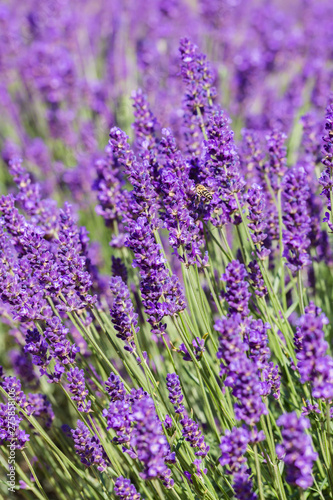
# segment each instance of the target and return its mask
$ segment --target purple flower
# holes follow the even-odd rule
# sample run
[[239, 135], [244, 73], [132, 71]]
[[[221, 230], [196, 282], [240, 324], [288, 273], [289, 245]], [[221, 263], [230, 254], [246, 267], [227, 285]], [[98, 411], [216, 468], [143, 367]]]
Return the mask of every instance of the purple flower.
[[174, 138], [169, 130], [163, 129], [164, 136], [161, 141], [160, 148], [159, 162], [163, 165], [160, 175], [160, 188], [162, 196], [162, 201], [165, 212], [163, 215], [164, 223], [169, 232], [169, 242], [179, 259], [188, 266], [197, 263], [200, 267], [201, 263], [201, 253], [200, 248], [203, 243], [199, 228], [196, 223], [197, 215], [193, 212], [192, 207], [195, 196], [195, 188], [194, 183], [189, 177], [188, 166], [180, 151], [177, 149]]
[[126, 395], [126, 391], [123, 384], [118, 376], [111, 372], [109, 377], [107, 381], [105, 383], [106, 390], [109, 396], [111, 401], [121, 400], [125, 400], [124, 399]]
[[267, 330], [271, 328], [270, 323], [263, 323], [261, 319], [256, 320], [251, 320], [251, 321], [246, 329], [245, 335], [245, 339], [248, 345], [249, 349], [249, 356], [256, 364], [259, 369], [261, 369], [265, 367], [270, 356], [270, 350], [268, 345], [268, 341]]
[[313, 463], [319, 456], [314, 452], [310, 436], [305, 432], [310, 426], [309, 420], [302, 416], [298, 418], [296, 412], [281, 415], [277, 421], [278, 426], [283, 427], [282, 432], [283, 443], [276, 446], [276, 452], [279, 459], [284, 461], [286, 465], [286, 479], [288, 483], [298, 486], [303, 489], [309, 488], [313, 483], [312, 471]]
[[327, 204], [328, 212], [326, 212], [323, 221], [327, 223], [329, 228], [331, 232], [333, 231], [332, 216], [331, 198], [331, 194], [333, 186], [333, 103], [329, 103], [329, 104], [326, 110], [325, 134], [323, 138], [324, 143], [322, 152], [324, 155], [322, 162], [325, 167], [325, 169], [322, 173], [319, 179], [319, 182], [323, 188], [321, 194], [325, 196], [327, 200]]
[[[232, 131], [229, 126], [230, 120], [226, 115], [224, 111], [217, 109], [208, 120], [207, 129], [207, 139], [204, 143], [204, 160], [200, 166], [199, 181], [210, 189], [213, 194], [212, 200], [203, 209], [203, 220], [210, 221], [215, 225], [220, 226], [231, 220], [234, 224], [239, 224], [241, 221], [235, 196], [238, 193], [242, 193], [245, 183], [239, 168], [239, 159]], [[234, 219], [230, 218], [234, 213]], [[242, 204], [241, 195], [240, 202]]]
[[[193, 350], [193, 354], [197, 360], [200, 360], [205, 349], [204, 344], [205, 346], [205, 341], [199, 337], [196, 337], [196, 339], [193, 339], [192, 342]], [[183, 359], [183, 360], [188, 361], [192, 361], [192, 359], [185, 345], [185, 344], [182, 343], [177, 350], [178, 353], [184, 354]]]
[[130, 352], [134, 352], [136, 348], [134, 340], [134, 332], [139, 333], [138, 320], [137, 321], [138, 316], [134, 311], [127, 285], [122, 280], [120, 276], [111, 277], [110, 287], [114, 298], [112, 308], [110, 309], [110, 313], [114, 327], [117, 332], [117, 337], [121, 339], [125, 344], [125, 349]]
[[261, 399], [261, 384], [256, 364], [246, 356], [246, 351], [248, 347], [242, 340], [240, 323], [241, 319], [239, 315], [234, 315], [229, 318], [223, 318], [218, 320], [215, 325], [215, 328], [221, 335], [219, 339], [219, 348], [217, 354], [218, 359], [225, 361], [221, 365], [220, 376], [226, 376], [225, 381], [226, 386], [231, 387], [233, 396], [239, 401], [234, 405], [236, 420], [243, 420], [247, 424], [252, 426], [260, 420], [260, 416], [267, 413], [267, 409]]
[[46, 395], [29, 393], [27, 399], [28, 407], [29, 409], [28, 414], [33, 416], [39, 420], [46, 429], [50, 429], [54, 418], [54, 414], [51, 403], [47, 399]]
[[282, 182], [284, 207], [283, 221], [285, 228], [283, 231], [284, 257], [286, 257], [288, 265], [293, 272], [300, 270], [311, 262], [307, 250], [310, 244], [309, 235], [311, 228], [311, 221], [307, 211], [308, 188], [305, 171], [302, 167], [297, 168], [295, 167], [286, 174]]
[[333, 361], [332, 357], [326, 354], [328, 347], [323, 330], [324, 325], [329, 324], [326, 317], [312, 302], [305, 309], [305, 313], [300, 319], [295, 335], [296, 357], [298, 361], [297, 365], [301, 378], [301, 383], [311, 382], [312, 388], [312, 393], [315, 398], [331, 399], [333, 396]]
[[71, 430], [72, 435], [74, 442], [74, 446], [77, 453], [80, 457], [81, 463], [88, 467], [95, 465], [100, 472], [104, 472], [107, 467], [108, 460], [105, 452], [99, 441], [98, 437], [95, 435], [92, 436], [88, 427], [84, 425], [83, 421], [77, 420], [77, 428]]
[[121, 169], [121, 166], [117, 161], [113, 153], [112, 148], [109, 144], [105, 149], [105, 157], [98, 159], [95, 163], [95, 168], [97, 173], [97, 177], [94, 182], [93, 188], [97, 193], [97, 197], [99, 204], [96, 208], [96, 212], [103, 217], [107, 225], [111, 225], [115, 221], [121, 222], [124, 210], [126, 212], [126, 205], [128, 197], [127, 191], [123, 189], [124, 181]]
[[247, 468], [245, 456], [248, 444], [251, 442], [251, 436], [249, 431], [244, 427], [234, 427], [231, 431], [227, 429], [224, 436], [222, 437], [220, 447], [222, 454], [219, 460], [222, 466], [228, 466], [229, 473], [233, 475], [233, 487], [235, 491], [235, 498], [242, 500], [246, 498], [251, 500], [255, 500], [258, 496], [251, 492], [253, 486], [250, 477], [250, 469]]
[[320, 411], [319, 407], [318, 403], [311, 404], [309, 400], [305, 400], [307, 401], [304, 404], [306, 405], [302, 407], [302, 415], [305, 416], [316, 413], [319, 414], [321, 413], [321, 409]]
[[[15, 408], [7, 404], [0, 403], [0, 444], [8, 446], [7, 443], [11, 445], [15, 446], [16, 449], [22, 450], [26, 446], [26, 442], [30, 440], [30, 436], [23, 430], [19, 428], [19, 423], [23, 420], [17, 413]], [[10, 420], [10, 430], [8, 424], [8, 423]]]
[[172, 429], [173, 425], [173, 422], [171, 417], [167, 414], [165, 417], [164, 425], [166, 429]]
[[248, 275], [251, 284], [254, 289], [256, 295], [260, 297], [263, 297], [267, 295], [267, 289], [259, 266], [257, 262], [254, 260], [255, 261], [251, 261], [248, 265], [249, 271]]
[[148, 317], [148, 321], [153, 328], [151, 333], [158, 334], [163, 333], [166, 327], [162, 322], [163, 316], [172, 316], [181, 312], [185, 307], [184, 296], [178, 278], [174, 275], [170, 276], [165, 264], [165, 259], [161, 252], [160, 246], [156, 244], [154, 235], [148, 219], [142, 216], [130, 224], [129, 229], [130, 236], [127, 242], [127, 246], [134, 252], [134, 256], [133, 267], [139, 267], [141, 278], [140, 286], [143, 304]]
[[175, 413], [181, 415], [185, 412], [185, 408], [182, 404], [184, 398], [182, 394], [180, 383], [178, 375], [174, 373], [167, 375], [166, 379], [167, 383], [167, 387], [169, 394], [169, 400], [174, 405]]
[[182, 432], [185, 440], [189, 442], [191, 447], [199, 449], [195, 453], [195, 455], [205, 457], [209, 451], [210, 447], [205, 443], [204, 438], [198, 424], [187, 416], [185, 408], [182, 404], [183, 398], [179, 378], [175, 373], [167, 374], [167, 387], [169, 394], [169, 401], [173, 404], [176, 414], [180, 414], [181, 418], [180, 423], [182, 427]]
[[85, 384], [84, 371], [76, 366], [71, 368], [67, 374], [68, 387], [69, 391], [72, 395], [72, 400], [76, 402], [79, 411], [87, 413], [91, 411], [91, 401], [86, 402], [86, 398], [90, 392], [86, 389]]
[[262, 188], [258, 184], [253, 184], [252, 188], [247, 193], [246, 197], [249, 207], [249, 214], [247, 217], [249, 221], [248, 227], [252, 232], [252, 239], [257, 251], [258, 255], [261, 260], [265, 260], [270, 253], [269, 249], [265, 248], [264, 243], [267, 236], [266, 228], [267, 230], [265, 199], [262, 192]]
[[170, 454], [170, 449], [166, 437], [164, 436], [162, 426], [157, 416], [153, 400], [147, 396], [135, 401], [132, 406], [132, 412], [130, 418], [133, 423], [135, 423], [134, 430], [131, 435], [131, 440], [130, 442], [132, 449], [136, 450], [137, 457], [144, 464], [144, 470], [140, 475], [145, 480], [153, 479], [159, 476], [167, 488], [171, 488], [174, 482], [170, 477], [171, 472], [166, 465], [166, 460]]
[[245, 280], [247, 273], [244, 265], [237, 260], [234, 260], [227, 265], [225, 272], [222, 276], [221, 279], [226, 282], [226, 290], [224, 296], [228, 304], [230, 314], [239, 313], [243, 319], [249, 314], [248, 304], [251, 293], [248, 291], [249, 285]]
[[200, 158], [201, 148], [201, 142], [200, 137], [202, 137], [201, 127], [205, 124], [205, 119], [209, 112], [212, 106], [212, 100], [215, 96], [216, 92], [213, 86], [214, 76], [212, 69], [205, 55], [199, 52], [197, 47], [187, 38], [181, 38], [179, 49], [181, 57], [181, 73], [183, 81], [186, 86], [185, 95], [183, 101], [184, 114], [183, 119], [186, 150], [194, 166], [194, 172], [197, 167], [196, 158]]
[[191, 447], [199, 449], [195, 453], [195, 455], [205, 457], [207, 454], [210, 448], [205, 442], [204, 438], [198, 424], [193, 420], [186, 415], [179, 421], [182, 426], [182, 433], [185, 438], [185, 440], [189, 442]]
[[129, 479], [125, 478], [121, 476], [115, 481], [114, 492], [121, 500], [139, 500], [141, 497], [140, 493], [137, 492], [134, 486]]
[[117, 436], [113, 438], [113, 441], [118, 444], [126, 443], [130, 441], [130, 436], [132, 431], [131, 427], [130, 412], [130, 404], [127, 399], [116, 400], [111, 402], [108, 409], [103, 411], [103, 415], [107, 421], [107, 429], [112, 429], [116, 432]]
[[47, 354], [48, 349], [48, 345], [45, 339], [41, 335], [36, 327], [32, 330], [28, 330], [26, 337], [26, 342], [24, 348], [24, 352], [31, 354], [32, 358], [32, 363], [36, 366], [40, 366], [44, 370], [50, 361], [50, 357]]

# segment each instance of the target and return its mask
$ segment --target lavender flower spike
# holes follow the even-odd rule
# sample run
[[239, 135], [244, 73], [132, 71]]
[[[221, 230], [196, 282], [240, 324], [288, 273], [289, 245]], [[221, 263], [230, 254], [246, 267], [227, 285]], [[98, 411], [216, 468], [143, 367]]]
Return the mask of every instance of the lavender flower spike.
[[125, 344], [124, 349], [130, 352], [135, 351], [134, 332], [138, 333], [139, 329], [138, 324], [138, 316], [134, 311], [127, 285], [125, 284], [120, 276], [111, 277], [110, 287], [114, 297], [113, 305], [110, 311], [111, 316], [114, 327], [117, 332], [117, 337], [121, 339]]
[[114, 492], [120, 499], [121, 500], [139, 500], [141, 497], [140, 493], [137, 492], [134, 486], [129, 479], [125, 478], [121, 476], [115, 481]]
[[309, 420], [302, 416], [298, 418], [296, 412], [281, 415], [276, 423], [281, 427], [283, 427], [282, 432], [283, 443], [276, 446], [276, 452], [279, 459], [283, 459], [286, 464], [286, 479], [288, 483], [296, 485], [303, 489], [309, 488], [313, 483], [312, 471], [313, 463], [319, 456], [314, 452], [310, 436], [305, 433], [305, 430], [309, 428], [310, 424]]

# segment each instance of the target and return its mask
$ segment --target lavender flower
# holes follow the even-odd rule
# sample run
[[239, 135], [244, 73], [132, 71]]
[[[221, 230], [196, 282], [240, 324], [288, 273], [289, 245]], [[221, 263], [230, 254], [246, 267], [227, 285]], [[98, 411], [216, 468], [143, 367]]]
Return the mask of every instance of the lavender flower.
[[88, 467], [95, 465], [100, 472], [104, 472], [106, 469], [108, 460], [105, 452], [101, 445], [99, 440], [97, 436], [95, 435], [92, 436], [88, 427], [84, 425], [83, 421], [77, 420], [77, 428], [71, 430], [72, 435], [74, 442], [74, 446], [77, 453], [80, 457], [81, 463]]
[[182, 61], [181, 66], [181, 75], [186, 88], [183, 105], [184, 109], [184, 132], [186, 148], [194, 167], [197, 167], [196, 162], [196, 158], [200, 157], [201, 147], [201, 129], [204, 125], [206, 116], [209, 112], [212, 105], [212, 100], [215, 96], [216, 92], [213, 86], [214, 76], [210, 65], [205, 55], [199, 52], [197, 47], [187, 38], [180, 39], [180, 45], [179, 49]]
[[114, 327], [117, 332], [117, 337], [121, 339], [125, 344], [124, 349], [132, 353], [136, 348], [134, 340], [134, 334], [139, 332], [138, 322], [137, 320], [138, 316], [135, 312], [131, 301], [129, 291], [127, 287], [120, 276], [111, 277], [110, 289], [114, 297], [113, 305], [110, 312]]
[[115, 481], [114, 492], [121, 500], [139, 500], [141, 497], [140, 493], [137, 492], [134, 486], [129, 479], [125, 479], [125, 478], [121, 476]]
[[287, 259], [288, 265], [293, 272], [298, 271], [310, 263], [310, 258], [307, 252], [310, 242], [308, 235], [311, 229], [310, 224], [311, 220], [307, 212], [308, 185], [307, 185], [305, 172], [303, 168], [294, 168], [286, 174], [282, 182], [284, 205], [284, 210], [283, 221], [286, 229], [283, 232], [284, 255]]
[[175, 413], [181, 415], [185, 412], [185, 408], [182, 404], [183, 398], [179, 378], [177, 374], [173, 373], [167, 375], [166, 379], [167, 383], [167, 387], [169, 394], [169, 400], [174, 405]]
[[286, 479], [288, 483], [296, 485], [303, 489], [309, 488], [313, 483], [312, 471], [313, 463], [319, 456], [314, 451], [312, 446], [311, 437], [304, 432], [310, 427], [310, 422], [306, 418], [302, 416], [298, 418], [296, 412], [281, 415], [276, 423], [281, 427], [283, 427], [282, 432], [283, 443], [276, 446], [276, 452], [279, 459], [284, 461], [286, 465]]
[[[30, 440], [30, 436], [23, 430], [18, 428], [23, 419], [16, 413], [15, 409], [11, 409], [10, 405], [6, 404], [0, 403], [0, 444], [8, 446], [9, 445], [5, 443], [10, 443], [10, 445], [15, 447], [15, 449], [22, 450], [26, 446], [26, 442]], [[8, 424], [8, 423], [10, 420], [10, 430]]]
[[160, 477], [167, 488], [171, 488], [174, 482], [170, 477], [171, 472], [164, 462], [169, 458], [170, 450], [167, 440], [163, 433], [162, 426], [157, 416], [153, 400], [148, 396], [135, 401], [132, 407], [131, 421], [135, 423], [135, 430], [131, 436], [131, 447], [136, 450], [137, 456], [144, 466], [144, 470], [140, 475], [144, 480]]
[[305, 310], [305, 314], [300, 318], [295, 337], [295, 345], [297, 349], [296, 358], [299, 360], [297, 366], [300, 374], [302, 383], [311, 382], [312, 386], [312, 393], [315, 398], [331, 399], [333, 396], [333, 385], [332, 381], [333, 365], [333, 360], [330, 356], [326, 354], [328, 347], [323, 330], [324, 325], [329, 324], [326, 316], [322, 313], [320, 309], [315, 307], [312, 302]]
[[270, 253], [269, 249], [265, 248], [264, 243], [267, 236], [266, 232], [267, 224], [265, 220], [265, 202], [264, 197], [262, 193], [262, 189], [258, 184], [253, 184], [252, 188], [248, 192], [246, 196], [247, 201], [249, 206], [249, 214], [247, 217], [251, 223], [248, 224], [249, 228], [252, 232], [252, 239], [255, 246], [257, 250], [258, 255], [261, 260], [265, 260]]
[[179, 258], [183, 262], [188, 266], [196, 263], [200, 266], [201, 257], [200, 246], [203, 244], [199, 228], [196, 223], [196, 216], [191, 209], [195, 195], [195, 189], [194, 182], [187, 176], [189, 175], [188, 166], [183, 156], [176, 146], [174, 138], [169, 130], [163, 129], [164, 136], [160, 143], [160, 149], [159, 160], [163, 165], [163, 169], [161, 169], [160, 189], [163, 197], [163, 205], [165, 210], [164, 223], [169, 232], [169, 242]]
[[250, 297], [250, 293], [248, 290], [249, 284], [245, 280], [247, 273], [244, 265], [237, 260], [234, 260], [227, 265], [225, 272], [222, 276], [221, 279], [226, 282], [226, 291], [224, 295], [229, 307], [230, 314], [235, 313], [240, 313], [243, 319], [249, 314], [248, 303]]
[[325, 196], [327, 200], [327, 204], [328, 212], [325, 213], [325, 217], [322, 221], [327, 222], [329, 228], [332, 233], [333, 230], [332, 217], [331, 196], [333, 184], [332, 175], [333, 177], [333, 105], [331, 102], [326, 109], [326, 116], [325, 129], [326, 133], [323, 137], [324, 143], [322, 152], [325, 156], [322, 160], [322, 162], [325, 167], [325, 169], [322, 173], [319, 179], [319, 182], [323, 188], [321, 194]]
[[222, 466], [228, 466], [229, 471], [233, 476], [233, 487], [235, 491], [235, 498], [242, 500], [246, 498], [253, 500], [257, 499], [257, 495], [251, 492], [253, 486], [250, 477], [250, 469], [247, 468], [245, 454], [251, 438], [249, 431], [243, 427], [238, 428], [234, 427], [231, 431], [226, 430], [221, 442], [220, 447], [222, 454], [219, 460]]
[[179, 421], [182, 426], [182, 433], [185, 438], [185, 440], [189, 442], [191, 447], [199, 449], [195, 453], [196, 456], [200, 456], [205, 457], [210, 449], [209, 445], [206, 444], [203, 436], [198, 424], [193, 420], [186, 415]]
[[182, 428], [182, 432], [185, 440], [189, 442], [191, 447], [199, 449], [195, 453], [196, 456], [206, 456], [210, 448], [206, 443], [197, 423], [188, 417], [186, 413], [185, 407], [181, 404], [183, 400], [183, 395], [181, 389], [179, 378], [175, 373], [167, 375], [167, 388], [169, 392], [169, 400], [174, 405], [175, 413], [180, 415], [182, 417], [180, 421]]
[[84, 373], [83, 369], [80, 370], [77, 366], [71, 368], [67, 375], [67, 380], [69, 384], [68, 388], [70, 393], [73, 395], [72, 400], [76, 402], [79, 411], [87, 413], [91, 411], [91, 401], [86, 402], [86, 398], [89, 392], [85, 387], [85, 382]]
[[[207, 127], [207, 140], [205, 140], [205, 152], [204, 161], [200, 168], [199, 181], [213, 191], [213, 198], [207, 206], [203, 215], [204, 220], [210, 221], [216, 226], [222, 225], [229, 221], [233, 221], [234, 224], [239, 224], [241, 220], [240, 216], [237, 212], [238, 208], [235, 195], [242, 193], [244, 185], [244, 180], [240, 173], [239, 164], [239, 159], [232, 131], [229, 126], [230, 120], [223, 111], [218, 109], [209, 119]], [[241, 195], [239, 202], [242, 204]], [[233, 220], [230, 216], [234, 215]]]
[[107, 421], [107, 430], [112, 429], [116, 432], [117, 436], [112, 439], [117, 444], [121, 444], [130, 442], [130, 436], [132, 431], [131, 427], [130, 412], [130, 405], [126, 398], [118, 400], [112, 401], [111, 402], [108, 409], [103, 411], [103, 415]]
[[105, 383], [106, 390], [108, 394], [110, 397], [111, 401], [122, 400], [125, 398], [126, 392], [124, 386], [119, 377], [112, 372], [111, 372], [109, 377], [108, 379]]
[[164, 333], [165, 327], [162, 322], [164, 316], [179, 314], [185, 307], [184, 296], [178, 278], [174, 275], [170, 276], [165, 266], [165, 260], [160, 251], [160, 246], [156, 244], [152, 230], [146, 217], [142, 216], [130, 225], [129, 231], [130, 235], [127, 245], [134, 252], [135, 258], [133, 262], [133, 267], [139, 267], [141, 278], [141, 282], [140, 287], [145, 311], [148, 316], [148, 321], [153, 328], [152, 333], [157, 334]]
[[267, 295], [267, 288], [266, 288], [264, 280], [262, 276], [260, 268], [256, 260], [252, 261], [248, 264], [249, 272], [248, 274], [250, 281], [251, 284], [254, 289], [255, 294], [260, 297], [263, 297]]
[[246, 357], [247, 346], [243, 342], [241, 336], [241, 328], [240, 324], [241, 318], [239, 315], [234, 315], [229, 318], [218, 319], [214, 327], [221, 335], [219, 341], [220, 342], [217, 357], [225, 362], [221, 364], [220, 376], [226, 376], [225, 385], [231, 387], [233, 396], [239, 400], [234, 406], [236, 420], [243, 420], [247, 424], [252, 426], [260, 420], [260, 416], [268, 412], [260, 397], [261, 391], [261, 385], [256, 364]]
[[[196, 339], [193, 339], [192, 342], [193, 350], [193, 354], [197, 360], [200, 360], [204, 351], [205, 351], [205, 346], [204, 348], [205, 343], [204, 339], [200, 339], [200, 337], [196, 337]], [[185, 344], [182, 343], [176, 351], [184, 355], [182, 360], [188, 361], [192, 361], [192, 359], [185, 345]]]

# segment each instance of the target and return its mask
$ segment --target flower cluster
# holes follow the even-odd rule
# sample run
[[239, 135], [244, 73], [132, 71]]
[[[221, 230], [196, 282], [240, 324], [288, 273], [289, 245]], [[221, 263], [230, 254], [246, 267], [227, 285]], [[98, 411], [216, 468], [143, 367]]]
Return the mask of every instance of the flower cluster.
[[296, 412], [288, 414], [284, 414], [279, 417], [277, 423], [282, 429], [282, 436], [283, 440], [282, 444], [277, 445], [276, 450], [279, 459], [284, 461], [286, 465], [286, 479], [290, 484], [294, 484], [304, 489], [310, 487], [313, 483], [312, 471], [313, 463], [319, 456], [314, 451], [312, 446], [311, 437], [305, 432], [310, 426], [309, 420], [302, 416], [298, 418]]
[[191, 447], [199, 449], [195, 453], [195, 455], [205, 457], [209, 451], [210, 447], [206, 444], [198, 424], [187, 415], [185, 408], [182, 404], [183, 396], [178, 375], [174, 373], [172, 374], [168, 374], [166, 378], [167, 382], [167, 387], [169, 394], [169, 399], [174, 407], [175, 413], [180, 415], [182, 417], [180, 423], [182, 427], [182, 433], [185, 438], [185, 440], [189, 442]]
[[333, 358], [327, 354], [328, 344], [325, 340], [323, 328], [328, 322], [326, 316], [322, 313], [320, 309], [315, 307], [312, 302], [305, 310], [305, 314], [301, 317], [295, 335], [295, 345], [297, 350], [296, 357], [298, 361], [297, 367], [300, 374], [302, 383], [310, 382], [312, 386], [312, 393], [315, 398], [331, 399], [333, 396], [333, 384], [332, 380], [333, 366]]
[[219, 460], [222, 466], [228, 466], [229, 471], [228, 472], [233, 475], [233, 486], [235, 493], [235, 498], [240, 499], [247, 498], [251, 500], [257, 499], [257, 495], [251, 491], [253, 487], [250, 477], [250, 471], [246, 465], [246, 459], [245, 455], [247, 450], [248, 445], [251, 440], [249, 431], [243, 427], [238, 428], [234, 427], [231, 431], [227, 430], [221, 441], [220, 447], [222, 454]]
[[106, 454], [99, 441], [96, 435], [92, 435], [89, 429], [82, 421], [78, 420], [76, 429], [72, 429], [71, 431], [74, 442], [74, 447], [81, 460], [81, 463], [88, 467], [96, 464], [98, 471], [103, 472], [107, 467], [107, 462], [108, 460]]

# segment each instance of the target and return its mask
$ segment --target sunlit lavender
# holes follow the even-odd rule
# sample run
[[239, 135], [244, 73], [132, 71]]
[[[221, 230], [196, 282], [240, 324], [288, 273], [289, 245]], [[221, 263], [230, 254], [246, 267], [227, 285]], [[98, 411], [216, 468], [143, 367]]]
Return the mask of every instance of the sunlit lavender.
[[72, 500], [229, 500], [333, 500], [333, 331], [333, 210], [333, 3], [328, 0], [232, 0], [25, 0], [2, 1], [0, 5], [0, 250], [0, 304], [1, 316], [0, 369], [0, 498]]

